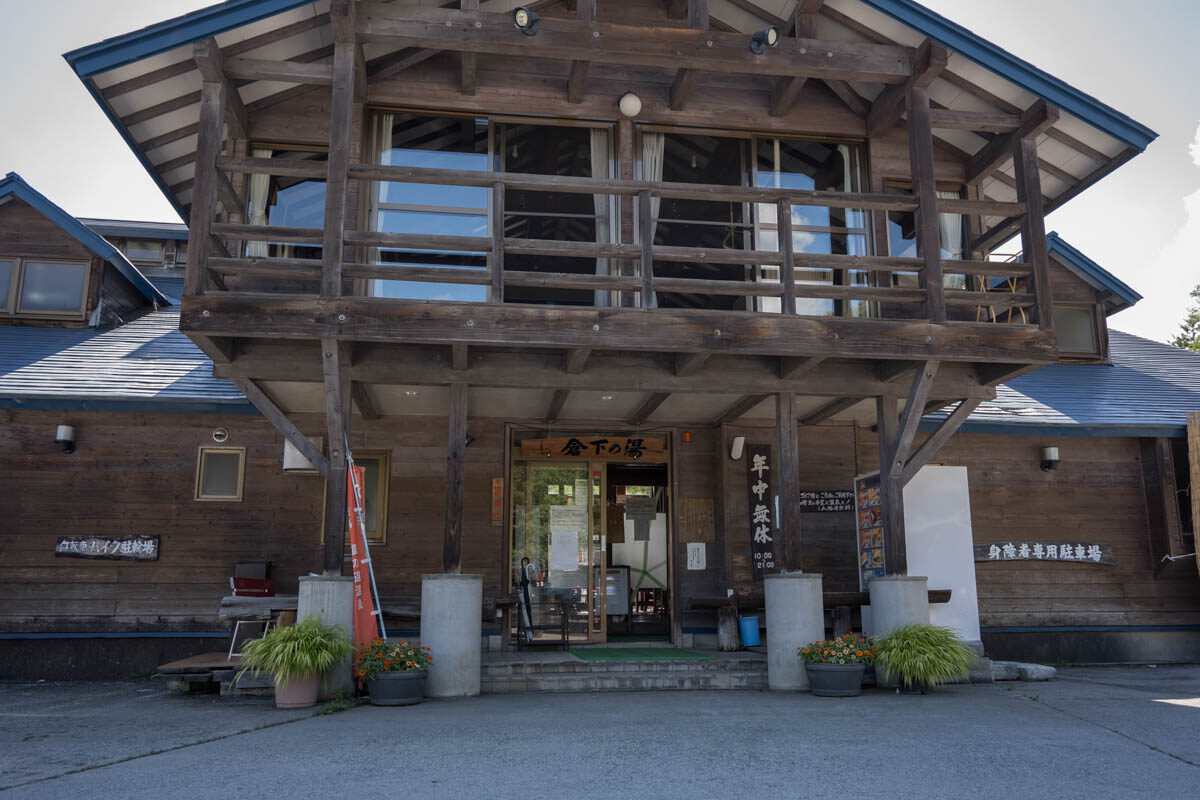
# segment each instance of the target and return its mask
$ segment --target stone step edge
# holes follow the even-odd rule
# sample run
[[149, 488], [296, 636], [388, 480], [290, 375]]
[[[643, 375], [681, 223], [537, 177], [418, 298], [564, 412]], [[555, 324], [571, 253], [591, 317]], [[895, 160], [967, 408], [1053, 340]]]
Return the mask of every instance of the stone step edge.
[[516, 664], [484, 664], [481, 668], [483, 675], [554, 675], [622, 673], [631, 672], [670, 672], [715, 673], [744, 670], [767, 670], [766, 660], [749, 659], [743, 660], [715, 662], [675, 661], [601, 662], [528, 663]]
[[673, 678], [661, 673], [613, 675], [609, 676], [586, 675], [569, 677], [563, 676], [546, 679], [514, 678], [486, 681], [481, 681], [481, 693], [488, 694], [531, 692], [547, 692], [632, 691], [753, 689], [765, 689], [767, 685], [766, 675], [761, 673], [745, 673], [728, 672], [718, 674], [681, 676]]

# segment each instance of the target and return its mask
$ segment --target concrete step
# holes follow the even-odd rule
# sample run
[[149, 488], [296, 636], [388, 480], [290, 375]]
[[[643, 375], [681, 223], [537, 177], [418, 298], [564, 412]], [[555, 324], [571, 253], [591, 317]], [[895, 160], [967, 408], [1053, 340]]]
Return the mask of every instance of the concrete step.
[[587, 662], [574, 660], [493, 662], [484, 664], [481, 673], [481, 690], [486, 693], [529, 692], [559, 692], [732, 689], [761, 689], [767, 686], [766, 659], [727, 657], [710, 660], [673, 660], [603, 661]]

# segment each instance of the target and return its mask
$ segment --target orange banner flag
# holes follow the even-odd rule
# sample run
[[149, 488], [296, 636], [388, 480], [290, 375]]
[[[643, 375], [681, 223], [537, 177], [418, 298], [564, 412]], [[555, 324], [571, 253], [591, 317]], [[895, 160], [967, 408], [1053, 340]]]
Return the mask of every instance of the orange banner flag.
[[357, 509], [364, 508], [362, 494], [365, 482], [365, 469], [356, 465], [348, 475], [348, 517], [354, 591], [353, 639], [356, 645], [361, 646], [378, 637], [379, 630], [375, 603], [371, 589], [369, 554], [366, 546], [365, 535]]

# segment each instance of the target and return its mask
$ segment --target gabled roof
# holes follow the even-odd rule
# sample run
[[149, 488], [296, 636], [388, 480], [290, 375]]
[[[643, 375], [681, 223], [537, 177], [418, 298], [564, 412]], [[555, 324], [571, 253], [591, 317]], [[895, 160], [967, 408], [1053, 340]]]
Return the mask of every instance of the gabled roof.
[[[1118, 331], [1109, 330], [1111, 364], [1056, 364], [1038, 369], [998, 387], [996, 399], [981, 404], [962, 426], [965, 432], [1013, 434], [1172, 437], [1185, 437], [1188, 411], [1200, 411], [1200, 354]], [[929, 427], [935, 424], [928, 416], [921, 427]]]
[[1098, 291], [1111, 293], [1104, 303], [1111, 314], [1133, 305], [1142, 299], [1141, 295], [1064, 240], [1054, 231], [1047, 235], [1048, 252], [1051, 256]]
[[86, 247], [90, 252], [112, 265], [139, 291], [151, 302], [161, 305], [170, 305], [171, 301], [155, 287], [122, 253], [103, 238], [34, 189], [15, 172], [10, 172], [0, 183], [0, 202], [9, 196], [17, 197], [36, 210]]
[[[226, 56], [329, 63], [328, 0], [233, 0], [68, 53], [64, 56], [181, 216], [190, 202], [194, 173], [195, 125], [198, 115], [200, 78], [192, 61], [191, 42], [214, 36]], [[949, 112], [982, 112], [1017, 118], [1041, 99], [1063, 110], [1060, 120], [1038, 137], [1042, 191], [1049, 199], [1046, 211], [1054, 210], [1143, 150], [1157, 136], [1151, 129], [911, 0], [827, 0], [817, 18], [819, 39], [887, 43], [915, 47], [928, 38], [953, 51], [945, 71], [929, 86], [930, 99]], [[714, 26], [749, 33], [790, 14], [796, 5], [790, 0], [712, 0], [709, 5]], [[236, 89], [248, 110], [265, 107], [297, 85], [280, 81], [244, 81]], [[935, 132], [940, 142], [968, 158], [981, 152], [990, 140], [988, 132], [939, 127]], [[1011, 167], [1002, 165], [980, 178], [983, 197], [1003, 201], [1016, 199]], [[368, 73], [401, 61], [402, 49], [382, 41], [367, 44]], [[882, 86], [850, 82], [840, 89], [856, 96], [858, 105], [871, 102]], [[396, 0], [389, 7], [402, 15], [406, 7], [430, 9], [432, 2]], [[1011, 220], [989, 217], [987, 226], [1010, 235]], [[543, 14], [565, 14], [562, 5], [538, 4]], [[512, 3], [492, 3], [493, 7], [508, 8]]]
[[103, 237], [111, 237], [141, 239], [186, 241], [188, 237], [187, 225], [180, 223], [116, 220], [84, 218], [78, 218], [80, 222]]

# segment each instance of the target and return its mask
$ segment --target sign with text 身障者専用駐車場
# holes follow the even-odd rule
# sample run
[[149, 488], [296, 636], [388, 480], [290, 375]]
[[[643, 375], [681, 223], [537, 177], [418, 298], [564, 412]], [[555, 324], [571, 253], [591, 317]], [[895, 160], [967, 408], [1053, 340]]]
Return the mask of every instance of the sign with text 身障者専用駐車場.
[[879, 472], [864, 475], [854, 478], [854, 501], [860, 590], [865, 592], [871, 578], [885, 575], [885, 556], [883, 530], [882, 495]]
[[1115, 565], [1115, 557], [1110, 546], [1092, 543], [1054, 542], [1004, 541], [985, 544], [974, 544], [974, 561], [979, 562], [1046, 561], [1110, 565]]
[[775, 569], [774, 535], [777, 529], [771, 465], [771, 447], [764, 445], [750, 445], [746, 447], [748, 499], [748, 506], [750, 526], [751, 558], [754, 580], [762, 580], [764, 574]]

